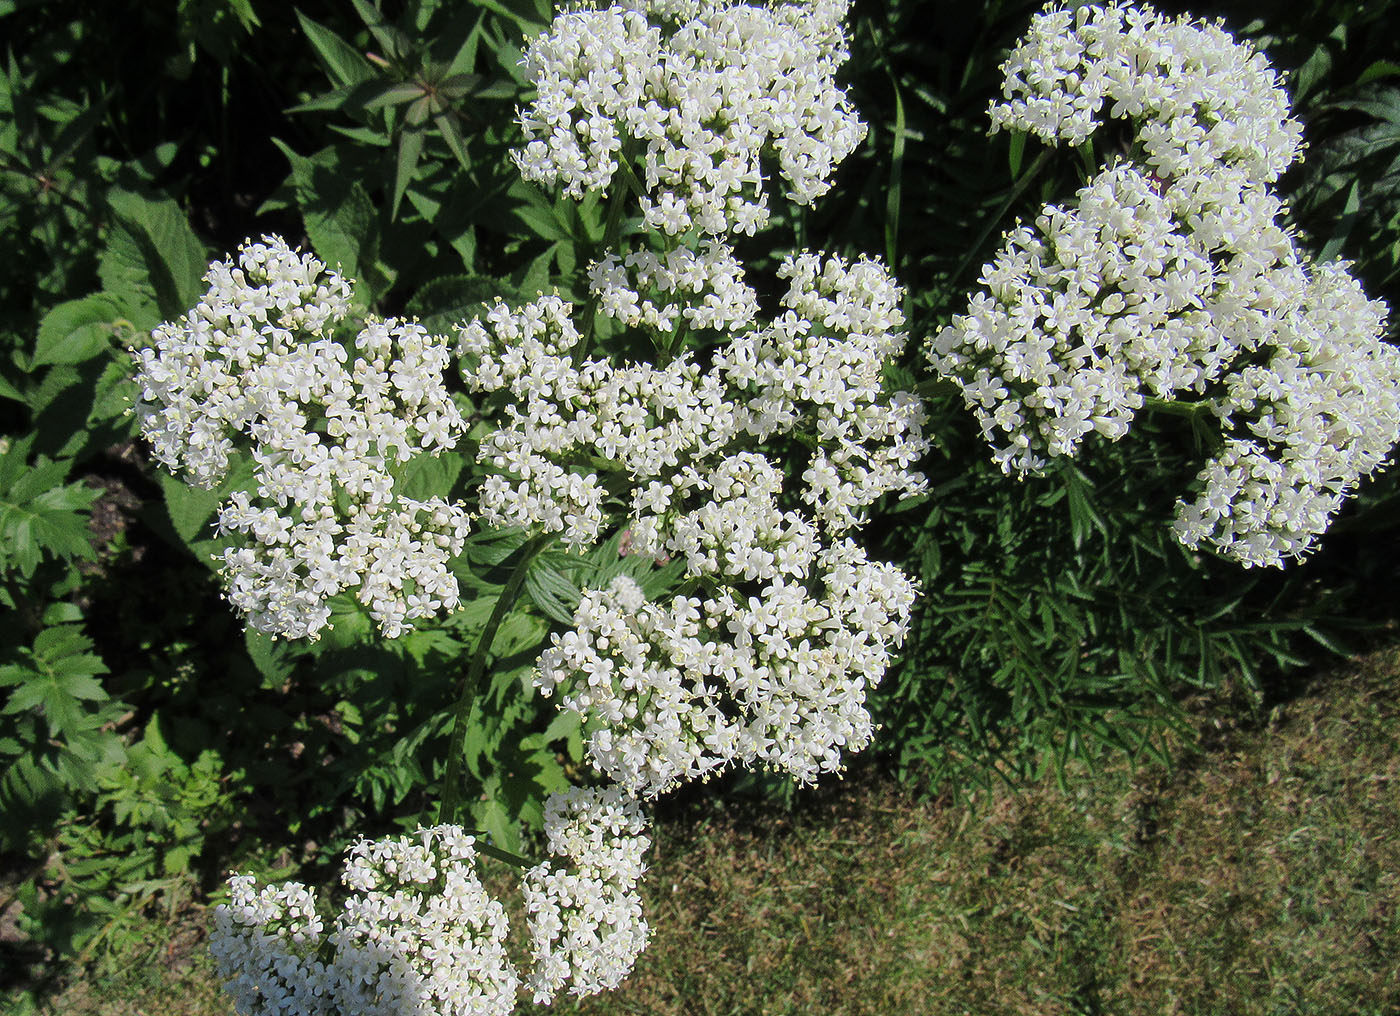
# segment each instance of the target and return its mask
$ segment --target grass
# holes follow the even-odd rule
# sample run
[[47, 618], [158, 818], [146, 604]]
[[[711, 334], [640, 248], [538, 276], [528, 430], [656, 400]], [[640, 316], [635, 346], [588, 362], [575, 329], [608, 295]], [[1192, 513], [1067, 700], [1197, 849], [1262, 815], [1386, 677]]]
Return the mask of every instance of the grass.
[[[660, 818], [646, 893], [653, 940], [628, 982], [608, 996], [557, 1002], [555, 1009], [573, 1016], [783, 1014], [843, 1016], [1147, 1013], [1392, 1015], [1400, 1010], [1400, 710], [1395, 700], [1400, 650], [1393, 648], [1326, 678], [1256, 723], [1201, 713], [1198, 748], [1180, 751], [1173, 767], [1117, 765], [1073, 775], [1063, 789], [1051, 783], [983, 794], [967, 805], [920, 801], [868, 768], [784, 813], [747, 804], [673, 808]], [[71, 984], [49, 1007], [64, 1016], [227, 1015], [198, 939], [199, 925], [186, 922], [149, 963], [120, 965]]]

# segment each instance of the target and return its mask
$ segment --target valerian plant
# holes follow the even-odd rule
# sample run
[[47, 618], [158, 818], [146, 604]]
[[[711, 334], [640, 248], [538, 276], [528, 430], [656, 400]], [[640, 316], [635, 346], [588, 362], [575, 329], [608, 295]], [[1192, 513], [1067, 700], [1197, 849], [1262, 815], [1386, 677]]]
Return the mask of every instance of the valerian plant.
[[[210, 267], [204, 298], [137, 351], [138, 420], [159, 461], [196, 485], [220, 490], [218, 565], [228, 600], [257, 633], [312, 640], [345, 620], [334, 605], [354, 602], [390, 640], [462, 609], [466, 585], [491, 606], [450, 710], [451, 735], [436, 825], [353, 846], [333, 906], [300, 883], [264, 887], [240, 874], [216, 915], [212, 949], [241, 1013], [508, 1013], [523, 987], [537, 1003], [617, 986], [647, 938], [637, 888], [647, 844], [642, 802], [731, 767], [762, 767], [810, 784], [874, 738], [866, 701], [908, 631], [917, 585], [896, 566], [869, 560], [860, 532], [881, 499], [924, 494], [925, 412], [919, 396], [888, 381], [905, 340], [901, 290], [881, 261], [800, 249], [779, 258], [771, 278], [752, 277], [731, 242], [765, 228], [776, 192], [803, 206], [819, 199], [865, 129], [835, 77], [847, 57], [844, 0], [751, 4], [706, 0], [641, 0], [563, 11], [523, 52], [536, 97], [521, 109], [515, 162], [524, 180], [607, 205], [602, 251], [577, 286], [491, 306], [442, 335], [413, 320], [358, 314], [353, 283], [336, 268], [269, 235]], [[1046, 12], [1007, 64], [1006, 103], [994, 107], [994, 123], [1078, 144], [1104, 108], [1133, 125], [1132, 153], [1010, 237], [968, 313], [931, 340], [936, 371], [960, 387], [1009, 472], [1071, 453], [1091, 430], [1116, 438], [1144, 405], [1173, 410], [1187, 389], [1231, 431], [1177, 524], [1183, 538], [1258, 564], [1304, 550], [1334, 503], [1396, 440], [1397, 358], [1378, 338], [1382, 315], [1341, 268], [1310, 266], [1293, 245], [1268, 186], [1293, 156], [1299, 136], [1267, 64], [1217, 29], [1112, 7]], [[461, 827], [464, 743], [500, 625], [523, 595], [559, 626], [532, 670], [531, 685], [580, 721], [587, 759], [610, 786], [556, 791], [543, 809], [549, 861], [515, 855]], [[525, 974], [511, 954], [507, 914], [476, 874], [480, 855], [520, 866], [529, 945]], [[470, 542], [508, 538], [502, 555], [473, 560]], [[485, 566], [510, 565], [504, 584], [486, 582]]]
[[1005, 65], [1004, 101], [991, 106], [992, 127], [1027, 133], [1053, 144], [1079, 145], [1114, 120], [1128, 132], [1128, 151], [1083, 186], [1070, 204], [1046, 206], [1035, 222], [1009, 232], [967, 310], [931, 341], [934, 369], [958, 384], [1006, 472], [1037, 472], [1053, 457], [1071, 456], [1090, 432], [1121, 439], [1139, 410], [1178, 413], [1209, 422], [1214, 453], [1178, 506], [1174, 531], [1187, 547], [1208, 545], [1248, 566], [1275, 565], [1310, 552], [1349, 492], [1382, 463], [1400, 435], [1400, 352], [1383, 341], [1385, 306], [1366, 297], [1343, 263], [1313, 264], [1292, 240], [1272, 185], [1300, 153], [1302, 126], [1288, 115], [1288, 97], [1264, 57], [1237, 43], [1219, 27], [1163, 17], [1147, 9], [1081, 7], [1043, 12]]

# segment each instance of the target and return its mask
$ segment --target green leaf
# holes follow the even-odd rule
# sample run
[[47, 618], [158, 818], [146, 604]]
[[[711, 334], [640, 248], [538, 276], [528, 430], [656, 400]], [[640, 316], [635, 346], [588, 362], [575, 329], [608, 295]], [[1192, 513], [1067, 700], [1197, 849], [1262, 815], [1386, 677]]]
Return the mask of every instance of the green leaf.
[[363, 306], [370, 305], [389, 288], [393, 280], [380, 266], [378, 260], [380, 233], [373, 203], [361, 184], [336, 171], [334, 150], [326, 149], [309, 158], [299, 155], [278, 139], [273, 139], [291, 163], [293, 187], [308, 235], [318, 256], [360, 284], [355, 298]]
[[484, 276], [453, 275], [435, 279], [423, 286], [408, 303], [407, 312], [420, 318], [423, 326], [434, 332], [448, 331], [454, 324], [463, 323], [489, 310], [498, 297], [508, 301], [528, 299], [507, 281]]
[[553, 211], [526, 205], [515, 208], [514, 215], [536, 235], [546, 240], [557, 241], [572, 239], [569, 233], [560, 223]]
[[258, 671], [266, 680], [265, 687], [280, 687], [294, 669], [295, 662], [291, 657], [291, 652], [286, 642], [277, 640], [250, 628], [245, 631], [245, 644], [250, 660]]
[[376, 76], [374, 69], [361, 53], [335, 33], [297, 11], [297, 18], [327, 72], [339, 86], [353, 86], [372, 79]]
[[465, 458], [457, 453], [449, 452], [438, 455], [421, 454], [410, 460], [404, 467], [395, 484], [395, 491], [402, 496], [421, 501], [434, 497], [447, 498], [465, 467]]
[[515, 22], [527, 38], [539, 34], [544, 27], [544, 22], [538, 21], [511, 9], [499, 0], [471, 0], [477, 5]]
[[401, 132], [396, 163], [396, 170], [394, 188], [391, 204], [391, 220], [395, 220], [404, 193], [412, 180], [423, 148], [424, 134], [422, 126], [406, 126]]
[[98, 490], [79, 483], [65, 484], [70, 463], [66, 461], [51, 461], [41, 456], [32, 464], [27, 460], [34, 440], [30, 437], [16, 443], [0, 456], [0, 573], [14, 565], [26, 577], [31, 576], [43, 556], [91, 559], [95, 556], [88, 533], [86, 511], [99, 494]]
[[548, 626], [544, 619], [516, 610], [507, 616], [498, 629], [491, 645], [491, 651], [497, 661], [508, 658], [540, 644], [548, 634]]
[[525, 543], [524, 531], [518, 528], [502, 530], [482, 529], [467, 538], [465, 550], [468, 560], [475, 565], [492, 566], [500, 564]]
[[1342, 214], [1333, 229], [1330, 237], [1318, 256], [1318, 262], [1327, 262], [1335, 259], [1341, 252], [1359, 216], [1361, 208], [1360, 191], [1360, 179], [1354, 179], [1351, 184]]
[[1012, 181], [1016, 180], [1020, 174], [1028, 138], [1028, 133], [1016, 131], [1011, 134], [1009, 152], [1009, 168]]
[[902, 94], [897, 81], [892, 78], [895, 98], [895, 118], [891, 154], [890, 181], [886, 199], [885, 224], [886, 261], [891, 270], [895, 270], [902, 194], [902, 174], [905, 156], [906, 122]]
[[564, 625], [573, 626], [574, 614], [582, 595], [578, 586], [570, 580], [549, 556], [541, 553], [532, 563], [525, 579], [525, 591], [543, 614]]
[[365, 0], [351, 0], [357, 12], [371, 33], [384, 49], [388, 59], [401, 59], [408, 56], [413, 48], [407, 36], [396, 27], [387, 23], [384, 19], [381, 12]]
[[467, 170], [471, 170], [471, 162], [464, 141], [451, 112], [437, 114], [434, 118], [434, 123], [462, 167]]
[[1400, 75], [1400, 64], [1386, 60], [1376, 60], [1367, 67], [1356, 80], [1356, 85], [1361, 86], [1389, 77]]
[[117, 419], [129, 411], [137, 399], [137, 386], [131, 375], [131, 369], [128, 363], [118, 361], [107, 366], [98, 380], [88, 418], [89, 425]]
[[387, 85], [371, 98], [364, 102], [363, 109], [372, 110], [392, 105], [405, 104], [424, 97], [425, 93], [423, 87], [415, 81], [391, 83]]
[[60, 303], [46, 314], [40, 324], [31, 368], [46, 365], [80, 363], [104, 354], [113, 347], [114, 324], [121, 316], [118, 301], [104, 293]]
[[[131, 310], [152, 302], [162, 317], [176, 319], [194, 306], [204, 289], [203, 279], [209, 264], [207, 251], [188, 223], [185, 212], [170, 198], [154, 198], [114, 188], [107, 196], [113, 215], [108, 242], [98, 267], [105, 291], [121, 298]], [[137, 327], [145, 327], [145, 321], [136, 321]]]
[[188, 544], [194, 542], [204, 535], [206, 526], [213, 518], [222, 498], [219, 488], [205, 489], [193, 486], [163, 471], [160, 475], [160, 482], [165, 498], [165, 504], [170, 521], [177, 535]]

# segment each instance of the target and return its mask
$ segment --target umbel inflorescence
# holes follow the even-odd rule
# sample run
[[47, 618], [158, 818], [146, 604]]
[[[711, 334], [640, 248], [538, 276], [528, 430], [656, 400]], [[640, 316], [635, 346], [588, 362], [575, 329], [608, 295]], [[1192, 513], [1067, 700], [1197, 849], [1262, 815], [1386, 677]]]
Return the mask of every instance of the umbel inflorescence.
[[[734, 282], [736, 266], [726, 255], [710, 260], [711, 277], [696, 274], [694, 295], [704, 301], [726, 289], [730, 296], [705, 309], [710, 328], [734, 335], [716, 340], [707, 369], [687, 352], [662, 365], [571, 358], [580, 339], [567, 303], [549, 296], [514, 310], [503, 305], [459, 331], [468, 384], [480, 391], [510, 391], [509, 422], [481, 442], [482, 463], [500, 471], [482, 488], [482, 515], [493, 524], [535, 523], [576, 545], [594, 542], [604, 523], [602, 477], [570, 464], [608, 462], [629, 477], [629, 552], [680, 561], [695, 593], [652, 604], [630, 578], [585, 594], [575, 615], [576, 630], [557, 636], [540, 661], [537, 684], [590, 721], [589, 756], [596, 766], [633, 792], [652, 795], [731, 763], [761, 763], [807, 781], [841, 766], [842, 752], [866, 746], [873, 730], [863, 701], [907, 628], [914, 584], [894, 566], [873, 563], [847, 534], [863, 521], [866, 508], [883, 494], [921, 491], [924, 478], [909, 467], [925, 450], [922, 406], [911, 394], [884, 392], [880, 367], [903, 343], [898, 290], [880, 265], [805, 254], [785, 262], [779, 274], [790, 282], [782, 315], [762, 328], [753, 325], [753, 295]], [[646, 283], [611, 262], [592, 279], [601, 307], [634, 322], [678, 292], [670, 276]], [[815, 435], [814, 449], [796, 441], [767, 453], [764, 447], [791, 433]], [[670, 329], [653, 327], [663, 347]]]
[[230, 900], [216, 908], [210, 950], [237, 1008], [248, 1016], [505, 1016], [515, 1010], [519, 987], [529, 987], [536, 1002], [549, 1002], [562, 988], [582, 996], [617, 986], [645, 945], [647, 930], [636, 889], [649, 839], [638, 806], [615, 791], [573, 790], [550, 797], [545, 812], [545, 830], [552, 859], [527, 870], [523, 882], [530, 965], [523, 980], [507, 950], [510, 925], [504, 906], [486, 890], [477, 872], [478, 854], [474, 838], [453, 824], [421, 828], [411, 835], [357, 843], [351, 848], [342, 874], [343, 902], [327, 909], [312, 889], [294, 882], [258, 888], [250, 875], [230, 879]]
[[706, 234], [755, 233], [769, 217], [764, 156], [771, 155], [793, 201], [809, 205], [829, 189], [831, 172], [863, 140], [865, 129], [833, 75], [848, 57], [843, 24], [850, 0], [812, 0], [765, 5], [709, 0], [632, 0], [623, 4], [564, 12], [525, 51], [525, 64], [539, 94], [519, 115], [526, 143], [515, 159], [525, 179], [561, 187], [574, 198], [619, 184], [628, 157], [639, 160], [643, 186], [639, 201], [646, 224], [673, 237], [695, 228]]
[[398, 490], [398, 477], [418, 455], [432, 455], [453, 447], [464, 431], [462, 416], [443, 382], [450, 353], [446, 340], [409, 321], [368, 319], [349, 335], [351, 284], [314, 257], [291, 249], [278, 237], [242, 246], [237, 259], [213, 264], [205, 278], [211, 288], [187, 316], [156, 328], [150, 345], [137, 352], [140, 398], [135, 411], [159, 461], [206, 489], [224, 479], [236, 457], [252, 467], [251, 489], [234, 491], [218, 512], [219, 529], [243, 538], [221, 556], [228, 597], [255, 630], [290, 637], [315, 637], [330, 618], [329, 597], [353, 590], [387, 637], [395, 637], [415, 620], [458, 606], [460, 589], [447, 564], [462, 550], [470, 522], [464, 506], [435, 497], [415, 501]]
[[1367, 298], [1343, 265], [1312, 265], [1281, 221], [1284, 209], [1270, 187], [1300, 153], [1302, 128], [1288, 113], [1288, 98], [1265, 58], [1214, 25], [1163, 17], [1146, 8], [1084, 7], [1043, 11], [1004, 65], [1004, 99], [991, 107], [992, 128], [1027, 132], [1051, 144], [1080, 144], [1111, 120], [1129, 125], [1132, 148], [1082, 187], [1071, 202], [1046, 206], [1034, 222], [1015, 227], [981, 277], [982, 289], [929, 346], [934, 369], [957, 383], [1005, 471], [1034, 472], [1056, 457], [1072, 455], [1090, 433], [1120, 439], [1145, 405], [1193, 397], [1220, 422], [1224, 445], [1197, 477], [1198, 493], [1177, 503], [1176, 533], [1191, 548], [1204, 542], [1247, 565], [1278, 565], [1311, 549], [1350, 489], [1381, 463], [1400, 436], [1400, 354], [1382, 339], [1386, 308]]

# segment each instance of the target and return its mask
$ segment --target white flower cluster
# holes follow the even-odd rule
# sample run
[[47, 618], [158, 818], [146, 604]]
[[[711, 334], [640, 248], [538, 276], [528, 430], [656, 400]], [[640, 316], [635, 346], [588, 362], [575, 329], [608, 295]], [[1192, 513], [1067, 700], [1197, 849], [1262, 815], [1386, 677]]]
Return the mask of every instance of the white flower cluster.
[[532, 940], [533, 967], [526, 983], [536, 1003], [548, 1004], [567, 983], [570, 993], [581, 996], [615, 988], [631, 971], [646, 944], [648, 932], [636, 887], [645, 869], [642, 857], [650, 845], [640, 807], [617, 789], [599, 790], [576, 788], [550, 796], [545, 809], [544, 825], [550, 852], [573, 863], [570, 870], [545, 861], [526, 872], [522, 885]]
[[602, 9], [585, 9], [558, 14], [548, 30], [528, 45], [524, 61], [538, 96], [519, 116], [527, 142], [515, 158], [525, 179], [562, 186], [573, 197], [612, 186], [622, 158], [641, 156], [645, 193], [640, 200], [646, 224], [673, 236], [695, 228], [704, 233], [755, 232], [769, 217], [762, 156], [772, 155], [793, 199], [807, 205], [829, 190], [831, 172], [863, 139], [865, 130], [833, 76], [847, 57], [843, 23], [849, 0], [807, 0], [758, 6], [725, 0], [632, 0]]
[[1247, 565], [1283, 566], [1285, 557], [1302, 557], [1326, 528], [1348, 492], [1384, 462], [1400, 436], [1400, 350], [1382, 340], [1386, 309], [1380, 301], [1368, 301], [1356, 280], [1340, 265], [1319, 265], [1308, 284], [1301, 306], [1287, 316], [1265, 363], [1248, 366], [1228, 377], [1224, 393], [1210, 404], [1226, 428], [1248, 435], [1231, 438], [1197, 478], [1204, 487], [1192, 502], [1178, 501], [1175, 527], [1180, 541], [1193, 548], [1204, 540]]
[[1134, 165], [1121, 163], [1100, 173], [1079, 191], [1072, 205], [1045, 207], [1033, 225], [1014, 228], [980, 280], [986, 291], [972, 296], [967, 314], [958, 316], [932, 339], [929, 356], [936, 371], [957, 383], [1004, 471], [1039, 471], [1050, 457], [1074, 455], [1085, 435], [1096, 432], [1113, 441], [1123, 437], [1145, 398], [1174, 399], [1183, 391], [1204, 392], [1242, 349], [1255, 348], [1275, 329], [1280, 296], [1296, 287], [1297, 272], [1292, 242], [1276, 221], [1280, 203], [1265, 190], [1242, 186], [1238, 174], [1221, 174], [1167, 187]]
[[415, 1012], [427, 1016], [468, 1016], [512, 1012], [519, 979], [504, 950], [509, 925], [502, 905], [490, 897], [476, 874], [474, 840], [453, 825], [419, 829], [417, 836], [358, 842], [351, 850], [342, 881], [351, 892], [330, 938], [339, 977], [340, 1010], [368, 1016], [398, 1016]]
[[1382, 460], [1396, 436], [1385, 412], [1397, 382], [1393, 352], [1380, 341], [1384, 309], [1367, 301], [1342, 266], [1311, 266], [1280, 221], [1284, 208], [1269, 187], [1300, 152], [1301, 127], [1288, 116], [1288, 98], [1265, 58], [1215, 26], [1164, 18], [1146, 9], [1084, 7], [1043, 11], [1004, 66], [1004, 102], [992, 105], [993, 125], [1033, 133], [1050, 142], [1080, 143], [1108, 118], [1127, 119], [1134, 128], [1133, 152], [1082, 187], [1072, 204], [1047, 206], [1031, 226], [1017, 226], [984, 272], [967, 310], [931, 340], [934, 369], [957, 384], [1005, 472], [1040, 470], [1050, 457], [1072, 455], [1092, 431], [1118, 440], [1148, 398], [1170, 402], [1187, 392], [1203, 397], [1226, 425], [1226, 450], [1200, 475], [1201, 497], [1178, 508], [1177, 534], [1190, 547], [1204, 540], [1247, 564], [1276, 564], [1309, 548], [1348, 489]]
[[[719, 340], [706, 371], [686, 352], [662, 366], [569, 359], [579, 337], [563, 300], [545, 296], [520, 309], [499, 306], [458, 332], [470, 387], [511, 391], [510, 422], [483, 440], [479, 458], [499, 471], [481, 490], [484, 519], [558, 532], [578, 547], [597, 541], [605, 521], [603, 471], [627, 473], [631, 490], [628, 537], [632, 553], [683, 560], [687, 577], [716, 587], [712, 599], [675, 598], [669, 606], [644, 603], [638, 586], [625, 582], [586, 595], [574, 623], [541, 658], [537, 684], [598, 725], [589, 735], [589, 756], [600, 769], [633, 793], [653, 794], [731, 763], [769, 765], [807, 781], [840, 766], [841, 750], [863, 748], [871, 734], [864, 693], [880, 679], [907, 626], [914, 587], [898, 570], [868, 563], [856, 545], [838, 538], [862, 521], [867, 507], [885, 493], [922, 491], [925, 479], [909, 467], [926, 449], [923, 408], [914, 395], [883, 391], [881, 369], [902, 344], [898, 289], [881, 265], [806, 254], [786, 260], [779, 274], [790, 281], [782, 315], [770, 327], [753, 324], [752, 297], [728, 257], [714, 258], [671, 313], [677, 317], [724, 289], [717, 321], [738, 333]], [[594, 274], [604, 310], [662, 332], [668, 321], [653, 322], [625, 262], [611, 259]], [[798, 485], [758, 445], [791, 434], [813, 445]], [[661, 278], [669, 269], [650, 256], [633, 260], [638, 275], [665, 293], [686, 292]], [[859, 602], [845, 598], [851, 584], [863, 590]]]
[[632, 327], [643, 327], [655, 333], [674, 333], [679, 326], [697, 330], [737, 330], [750, 324], [759, 312], [755, 293], [744, 281], [743, 268], [727, 245], [710, 239], [698, 253], [681, 246], [661, 256], [645, 249], [631, 251], [621, 258], [611, 252], [589, 269], [589, 285], [602, 313]]
[[317, 912], [315, 893], [297, 882], [257, 888], [252, 875], [238, 875], [229, 880], [230, 900], [216, 908], [209, 944], [220, 977], [241, 1016], [334, 1016], [335, 973], [319, 956], [325, 926]]
[[562, 533], [565, 543], [582, 547], [598, 540], [605, 518], [602, 505], [607, 492], [595, 469], [595, 456], [608, 465], [619, 463], [636, 477], [658, 474], [707, 442], [726, 441], [724, 391], [715, 378], [702, 378], [692, 359], [682, 356], [663, 369], [644, 364], [616, 367], [604, 359], [589, 359], [576, 366], [568, 354], [580, 338], [571, 320], [572, 306], [550, 295], [515, 309], [500, 303], [486, 316], [458, 330], [458, 350], [466, 359], [465, 382], [476, 391], [509, 390], [516, 403], [505, 407], [508, 422], [483, 440], [477, 457], [501, 472], [489, 477], [479, 493], [482, 519], [495, 526], [517, 525]]
[[888, 666], [890, 649], [903, 639], [914, 597], [913, 583], [894, 566], [871, 563], [854, 543], [845, 539], [818, 554], [810, 569], [822, 592], [814, 595], [803, 583], [777, 578], [746, 597], [725, 588], [706, 600], [678, 595], [667, 605], [648, 602], [634, 580], [620, 575], [607, 589], [586, 592], [575, 614], [576, 630], [557, 636], [541, 658], [537, 683], [546, 694], [565, 686], [563, 704], [596, 721], [588, 742], [589, 760], [632, 792], [653, 797], [688, 779], [705, 778], [723, 766], [760, 764], [806, 782], [843, 767], [843, 752], [862, 750], [874, 733], [864, 699]]
[[274, 236], [242, 246], [236, 266], [231, 260], [210, 266], [208, 291], [189, 315], [155, 329], [151, 345], [136, 352], [141, 400], [135, 410], [160, 462], [209, 488], [225, 476], [236, 449], [246, 449], [253, 465], [255, 492], [235, 492], [219, 511], [220, 531], [240, 533], [246, 540], [224, 552], [223, 571], [230, 599], [257, 631], [290, 637], [315, 636], [329, 618], [328, 597], [353, 588], [386, 635], [394, 637], [412, 621], [458, 605], [458, 585], [447, 564], [462, 548], [470, 522], [463, 508], [436, 498], [418, 502], [395, 492], [395, 472], [415, 457], [449, 450], [464, 431], [463, 420], [442, 380], [451, 355], [446, 340], [411, 322], [369, 320], [347, 348], [334, 334], [349, 316], [350, 284], [310, 255], [300, 254]]
[[790, 284], [781, 302], [787, 309], [769, 328], [747, 332], [717, 352], [715, 361], [743, 409], [744, 429], [761, 441], [781, 433], [803, 433], [815, 436], [815, 452], [802, 478], [807, 485], [801, 496], [831, 533], [841, 533], [864, 521], [864, 510], [882, 495], [897, 490], [911, 495], [924, 488], [922, 475], [909, 469], [930, 447], [922, 432], [925, 416], [921, 401], [910, 392], [885, 393], [881, 371], [904, 346], [902, 292], [882, 264], [866, 258], [849, 265], [842, 257], [805, 253], [785, 260], [777, 273]]
[[1218, 165], [1240, 166], [1254, 183], [1271, 183], [1295, 160], [1301, 147], [1302, 125], [1289, 116], [1289, 98], [1264, 54], [1236, 41], [1218, 25], [1164, 17], [1148, 7], [1083, 6], [1046, 10], [1034, 17], [1028, 33], [1002, 66], [1004, 101], [990, 107], [993, 131], [1006, 128], [1032, 133], [1050, 143], [1081, 144], [1109, 118], [1132, 120], [1143, 154], [1140, 161], [1163, 179], [1215, 172]]
[[216, 909], [211, 945], [219, 973], [242, 1016], [335, 1016], [351, 1012], [364, 1016], [481, 1016], [512, 1013], [519, 979], [503, 948], [508, 927], [504, 909], [486, 893], [476, 874], [474, 840], [455, 826], [421, 828], [416, 836], [359, 842], [352, 850], [341, 880], [350, 893], [327, 937], [312, 891], [295, 883], [256, 890], [252, 876], [236, 876], [230, 880], [231, 900]]
[[230, 901], [216, 908], [211, 946], [219, 974], [242, 1016], [505, 1016], [514, 1011], [519, 987], [531, 989], [536, 1002], [547, 1004], [566, 983], [573, 994], [584, 995], [615, 987], [631, 970], [647, 939], [637, 887], [645, 868], [642, 858], [650, 843], [638, 803], [616, 790], [575, 789], [552, 795], [545, 805], [545, 831], [558, 863], [545, 862], [525, 872], [522, 885], [532, 942], [532, 966], [524, 984], [505, 950], [509, 927], [504, 907], [487, 893], [477, 874], [475, 840], [455, 825], [420, 828], [414, 835], [359, 842], [351, 848], [341, 881], [349, 893], [327, 933], [314, 892], [297, 883], [257, 888], [251, 875], [230, 878]]

